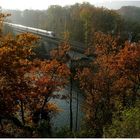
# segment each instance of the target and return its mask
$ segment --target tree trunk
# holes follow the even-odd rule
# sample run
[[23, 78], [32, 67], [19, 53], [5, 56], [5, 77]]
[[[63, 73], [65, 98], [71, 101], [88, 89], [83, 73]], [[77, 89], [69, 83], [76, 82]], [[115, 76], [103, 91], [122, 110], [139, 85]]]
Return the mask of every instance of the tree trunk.
[[76, 120], [75, 131], [77, 131], [78, 127], [78, 112], [79, 106], [78, 107], [79, 103], [78, 91], [77, 94], [77, 98], [76, 111]]
[[21, 112], [22, 122], [24, 126], [25, 124], [25, 120], [24, 115], [23, 102], [21, 99]]
[[3, 126], [1, 116], [0, 118], [0, 122], [1, 130], [3, 130]]
[[[70, 96], [70, 131], [74, 130], [73, 129], [73, 118], [72, 105], [72, 96], [73, 82], [73, 75], [72, 75], [70, 77], [70, 94], [69, 92]], [[70, 69], [71, 75], [73, 70], [72, 69], [72, 59], [70, 62]]]

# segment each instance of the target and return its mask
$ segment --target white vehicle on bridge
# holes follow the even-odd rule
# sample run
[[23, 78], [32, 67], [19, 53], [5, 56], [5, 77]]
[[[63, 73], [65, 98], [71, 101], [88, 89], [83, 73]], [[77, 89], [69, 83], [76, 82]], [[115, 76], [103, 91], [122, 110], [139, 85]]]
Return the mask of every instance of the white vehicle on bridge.
[[31, 27], [25, 26], [19, 24], [15, 24], [7, 22], [5, 22], [3, 23], [9, 26], [17, 29], [22, 31], [34, 33], [40, 35], [42, 35], [50, 37], [55, 37], [55, 33], [52, 31], [48, 31], [41, 29]]

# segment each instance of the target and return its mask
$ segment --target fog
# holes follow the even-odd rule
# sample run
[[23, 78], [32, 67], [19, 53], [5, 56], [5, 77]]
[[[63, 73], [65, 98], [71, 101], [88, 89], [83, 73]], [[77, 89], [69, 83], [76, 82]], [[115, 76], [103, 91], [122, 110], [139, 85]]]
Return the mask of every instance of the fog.
[[16, 9], [20, 10], [31, 9], [36, 9], [43, 10], [47, 9], [50, 5], [59, 5], [63, 6], [70, 5], [77, 3], [89, 2], [90, 3], [96, 6], [103, 7], [101, 6], [111, 9], [118, 9], [122, 7], [123, 6], [135, 6], [140, 7], [140, 1], [135, 1], [129, 0], [125, 1], [121, 0], [72, 0], [68, 1], [60, 0], [34, 0], [36, 1], [32, 0], [21, 0], [23, 1], [15, 0], [0, 0], [0, 6], [4, 9]]

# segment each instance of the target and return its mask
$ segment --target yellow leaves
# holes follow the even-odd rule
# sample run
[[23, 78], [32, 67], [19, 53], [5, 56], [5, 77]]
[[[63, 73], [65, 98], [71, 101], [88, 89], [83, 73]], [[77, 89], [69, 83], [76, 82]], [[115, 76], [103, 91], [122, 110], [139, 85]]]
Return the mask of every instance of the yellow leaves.
[[57, 49], [52, 50], [50, 53], [50, 54], [52, 58], [57, 60], [61, 62], [65, 62], [69, 60], [67, 60], [68, 58], [67, 57], [67, 53], [71, 48], [70, 44], [69, 44], [68, 40], [63, 41], [65, 42], [60, 43], [60, 44]]
[[39, 86], [40, 84], [40, 86], [46, 84], [46, 86], [49, 82], [51, 80], [47, 77], [43, 76], [42, 78], [41, 76], [37, 82]]
[[47, 111], [50, 111], [54, 113], [59, 113], [57, 112], [63, 111], [59, 109], [56, 104], [49, 102], [51, 103], [47, 103], [46, 108]]
[[112, 36], [108, 34], [104, 34], [101, 32], [96, 32], [94, 35], [94, 42], [93, 46], [94, 44], [96, 51], [96, 53], [98, 56], [106, 54], [107, 55], [112, 54], [116, 54], [116, 53], [118, 50], [120, 46], [120, 41], [118, 37], [112, 37]]
[[[140, 84], [140, 78], [139, 80], [140, 70], [140, 43], [132, 43], [126, 42], [123, 47], [118, 45], [120, 45], [117, 38], [111, 37], [110, 35], [106, 35], [102, 33], [96, 33], [95, 35], [94, 42], [94, 46], [87, 51], [88, 55], [91, 52], [94, 58], [91, 68], [83, 68], [83, 70], [79, 70], [77, 73], [76, 79], [78, 79], [80, 84], [81, 89], [85, 92], [85, 97], [86, 97], [84, 106], [86, 114], [88, 121], [93, 120], [96, 112], [97, 106], [101, 103], [105, 103], [106, 108], [110, 108], [113, 105], [115, 105], [115, 99], [117, 99], [121, 102], [123, 103], [122, 98], [124, 95], [127, 100], [128, 95], [130, 98], [128, 99], [131, 99], [134, 93], [138, 95], [138, 91], [139, 92], [136, 88], [136, 86]], [[97, 54], [94, 56], [95, 52]]]
[[64, 77], [68, 78], [70, 74], [70, 70], [69, 69], [65, 64], [61, 64], [58, 68], [57, 71], [59, 76], [63, 78]]
[[[3, 107], [0, 111], [1, 115], [2, 114], [10, 113], [9, 116], [21, 111], [20, 100], [24, 101], [23, 102], [23, 110], [25, 115], [25, 119], [28, 124], [32, 121], [31, 114], [33, 114], [35, 110], [40, 110], [46, 100], [46, 104], [45, 108], [47, 112], [56, 113], [60, 111], [54, 103], [48, 103], [48, 99], [55, 98], [59, 97], [53, 96], [53, 92], [62, 90], [68, 81], [70, 73], [70, 71], [66, 64], [62, 63], [65, 62], [60, 60], [62, 59], [42, 60], [36, 58], [32, 59], [28, 59], [34, 54], [32, 50], [35, 46], [33, 45], [38, 41], [39, 37], [32, 35], [34, 34], [24, 33], [14, 37], [10, 36], [12, 35], [0, 36], [0, 93], [0, 102], [6, 109], [6, 111], [3, 111]], [[58, 53], [60, 58], [66, 56], [66, 52], [70, 49], [70, 45], [67, 42], [63, 42], [59, 47]], [[4, 17], [4, 15], [0, 15], [0, 18]], [[19, 112], [18, 117], [21, 115]]]
[[49, 62], [45, 67], [46, 71], [50, 71], [58, 69], [56, 68], [59, 67], [60, 64], [59, 63], [57, 60], [53, 60]]
[[19, 63], [21, 66], [25, 66], [25, 67], [32, 64], [28, 59], [19, 59]]
[[50, 74], [50, 77], [53, 76], [57, 75], [59, 78], [62, 78], [67, 76], [68, 77], [70, 73], [69, 69], [66, 64], [63, 64], [54, 59], [54, 60], [46, 62], [47, 63], [42, 63], [41, 66], [42, 73], [43, 71], [46, 76], [47, 73], [48, 77]]
[[80, 69], [77, 73], [77, 76], [76, 74], [75, 79], [78, 79], [80, 81], [80, 85], [81, 89], [82, 89], [86, 92], [92, 91], [91, 90], [92, 87], [89, 86], [92, 85], [93, 79], [94, 77], [92, 71], [88, 68], [84, 68], [81, 72]]
[[0, 56], [5, 55], [6, 55], [10, 52], [14, 50], [11, 49], [13, 48], [3, 47], [1, 48], [0, 49]]
[[[20, 43], [18, 44], [23, 47], [24, 46], [26, 46], [30, 46], [38, 41], [39, 37], [34, 35], [30, 33], [22, 33], [24, 34], [20, 34], [16, 36], [17, 43], [18, 42]], [[23, 46], [22, 46], [22, 45], [23, 45]]]
[[140, 54], [139, 43], [132, 43], [126, 42], [124, 48], [120, 50], [120, 52], [116, 55], [117, 67], [116, 71], [121, 70], [123, 70], [123, 74], [125, 75], [138, 74], [138, 73], [140, 69], [139, 70], [140, 58]]

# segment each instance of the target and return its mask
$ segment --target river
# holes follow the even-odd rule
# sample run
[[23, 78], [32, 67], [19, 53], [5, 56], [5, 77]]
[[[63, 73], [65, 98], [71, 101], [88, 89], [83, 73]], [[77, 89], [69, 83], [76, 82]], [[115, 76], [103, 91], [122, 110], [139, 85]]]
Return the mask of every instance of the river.
[[[69, 127], [70, 121], [70, 113], [69, 108], [70, 104], [69, 103], [69, 99], [66, 100], [62, 99], [64, 100], [56, 99], [52, 99], [54, 100], [50, 102], [54, 102], [57, 106], [58, 105], [59, 108], [63, 110], [55, 116], [52, 121], [53, 125], [53, 128], [58, 128], [66, 126]], [[72, 90], [73, 98], [72, 104], [73, 118], [73, 127], [75, 131], [76, 125], [76, 118], [77, 104], [76, 98], [77, 96], [77, 92], [78, 94], [78, 100], [79, 98], [78, 105], [78, 116], [77, 123], [78, 121], [77, 126], [78, 130], [79, 130], [83, 119], [82, 104], [84, 99], [82, 94], [80, 90], [75, 86], [75, 83], [73, 86], [73, 92]], [[59, 93], [59, 94], [63, 94], [67, 95], [69, 94], [69, 90], [70, 86], [67, 86], [64, 90]]]

